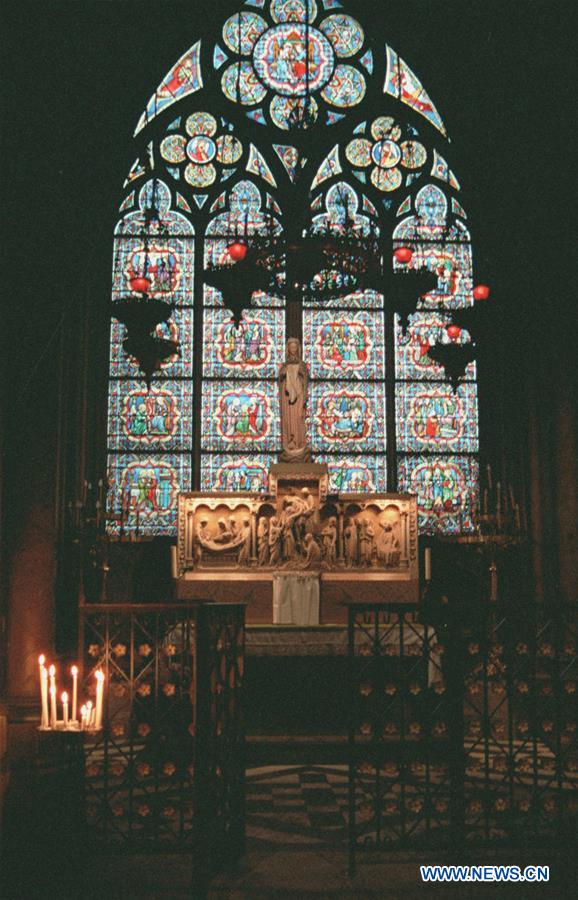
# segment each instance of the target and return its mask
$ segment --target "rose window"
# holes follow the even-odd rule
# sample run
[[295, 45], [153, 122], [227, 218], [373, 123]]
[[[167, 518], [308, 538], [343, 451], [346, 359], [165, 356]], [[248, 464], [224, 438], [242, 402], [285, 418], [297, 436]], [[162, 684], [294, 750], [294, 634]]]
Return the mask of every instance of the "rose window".
[[233, 166], [239, 161], [243, 153], [243, 147], [240, 141], [229, 132], [218, 134], [218, 126], [215, 117], [205, 112], [195, 112], [187, 118], [185, 124], [186, 134], [176, 133], [166, 134], [160, 145], [160, 152], [163, 159], [170, 164], [167, 168], [174, 178], [180, 178], [182, 166], [185, 181], [196, 188], [205, 188], [213, 184], [220, 168], [222, 181], [225, 168]]
[[[416, 178], [415, 170], [422, 168], [427, 158], [427, 152], [422, 143], [409, 137], [416, 129], [406, 129], [406, 135], [402, 134], [402, 128], [390, 117], [379, 117], [371, 124], [370, 137], [356, 137], [347, 145], [345, 153], [348, 160], [355, 169], [370, 169], [370, 178], [375, 187], [384, 192], [394, 191], [403, 183], [403, 169], [412, 170], [413, 174], [406, 183]], [[354, 172], [361, 180], [365, 180], [365, 173]]]
[[[343, 116], [338, 110], [357, 105], [363, 99], [366, 89], [365, 77], [354, 62], [361, 64], [367, 71], [371, 71], [372, 57], [369, 51], [359, 58], [365, 39], [362, 28], [351, 16], [336, 14], [327, 16], [314, 26], [318, 13], [316, 2], [309, 0], [307, 10], [303, 0], [273, 0], [269, 5], [271, 23], [258, 13], [245, 11], [229, 18], [223, 29], [223, 40], [227, 49], [237, 58], [224, 69], [221, 81], [222, 89], [227, 99], [249, 107], [264, 106], [247, 113], [255, 121], [266, 124], [266, 112], [277, 128], [288, 129], [297, 112], [306, 110], [311, 120], [317, 118], [320, 106], [319, 98], [328, 106], [327, 123], [333, 123]], [[230, 58], [229, 53], [219, 47], [215, 50], [215, 64], [218, 69]]]

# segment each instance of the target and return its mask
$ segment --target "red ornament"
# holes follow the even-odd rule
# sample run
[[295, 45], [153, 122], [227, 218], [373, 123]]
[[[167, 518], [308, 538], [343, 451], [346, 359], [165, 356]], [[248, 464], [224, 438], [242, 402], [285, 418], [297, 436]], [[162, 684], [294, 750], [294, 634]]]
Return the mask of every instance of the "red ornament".
[[458, 325], [451, 323], [446, 326], [446, 331], [451, 341], [454, 342], [458, 339], [461, 333], [461, 329]]
[[488, 285], [481, 284], [474, 287], [473, 292], [473, 296], [475, 300], [484, 300], [488, 299], [490, 294], [490, 289]]
[[236, 241], [227, 247], [227, 250], [231, 258], [235, 261], [241, 261], [245, 259], [247, 252], [247, 245], [239, 241]]
[[400, 247], [396, 249], [393, 254], [395, 259], [398, 263], [406, 264], [410, 262], [412, 258], [413, 252], [410, 248], [406, 247]]
[[424, 356], [428, 354], [430, 347], [430, 346], [429, 342], [424, 342], [420, 344], [420, 352], [421, 350], [420, 356]]
[[151, 287], [152, 282], [148, 277], [144, 276], [136, 276], [130, 279], [130, 285], [132, 290], [139, 293], [148, 293]]

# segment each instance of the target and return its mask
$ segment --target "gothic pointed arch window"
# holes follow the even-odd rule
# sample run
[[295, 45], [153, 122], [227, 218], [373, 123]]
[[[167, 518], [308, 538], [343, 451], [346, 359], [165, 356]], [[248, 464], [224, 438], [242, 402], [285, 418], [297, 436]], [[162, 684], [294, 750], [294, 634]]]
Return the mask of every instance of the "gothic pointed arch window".
[[[142, 535], [173, 534], [178, 491], [267, 491], [267, 472], [280, 450], [277, 374], [288, 336], [300, 337], [311, 377], [308, 431], [314, 458], [328, 464], [333, 492], [403, 490], [417, 493], [420, 530], [427, 532], [469, 531], [478, 493], [478, 412], [475, 362], [454, 392], [428, 351], [434, 343], [445, 342], [452, 309], [472, 305], [472, 248], [459, 182], [453, 170], [445, 123], [419, 78], [382, 35], [369, 39], [354, 5], [334, 0], [246, 0], [222, 25], [217, 41], [195, 36], [146, 104], [135, 130], [136, 158], [125, 181], [114, 242], [113, 299], [131, 294], [131, 279], [145, 271], [151, 281], [150, 294], [174, 303], [174, 312], [157, 334], [178, 341], [179, 352], [164, 361], [148, 392], [135, 360], [123, 351], [124, 325], [112, 322], [109, 405], [109, 526], [113, 533], [138, 530]], [[228, 298], [212, 284], [208, 270], [233, 264], [227, 249], [233, 240], [269, 239], [298, 242], [304, 233], [341, 234], [347, 229], [358, 238], [374, 241], [387, 269], [395, 246], [410, 247], [413, 256], [405, 268], [430, 271], [435, 284], [405, 321], [396, 316], [388, 281], [346, 291], [340, 271], [315, 273], [326, 285], [322, 296], [295, 288], [288, 260], [278, 263], [275, 284], [248, 293], [237, 321]]]

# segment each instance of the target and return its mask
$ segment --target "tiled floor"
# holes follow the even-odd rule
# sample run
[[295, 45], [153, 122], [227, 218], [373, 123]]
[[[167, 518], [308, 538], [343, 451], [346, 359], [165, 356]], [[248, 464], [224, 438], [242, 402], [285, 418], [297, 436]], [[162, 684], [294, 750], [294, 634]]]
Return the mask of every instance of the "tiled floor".
[[246, 786], [247, 820], [247, 836], [248, 846], [256, 849], [294, 846], [303, 847], [340, 846], [347, 838], [348, 787], [346, 766], [268, 766], [248, 770]]

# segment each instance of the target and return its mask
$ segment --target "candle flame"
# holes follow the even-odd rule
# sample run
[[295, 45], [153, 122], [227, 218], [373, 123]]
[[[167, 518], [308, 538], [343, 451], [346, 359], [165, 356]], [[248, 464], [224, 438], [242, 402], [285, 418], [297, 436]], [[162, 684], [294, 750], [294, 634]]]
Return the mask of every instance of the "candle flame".
[[52, 664], [49, 669], [49, 673], [51, 677], [54, 677], [56, 670], [55, 666]]
[[98, 681], [104, 681], [105, 677], [103, 672], [100, 669], [95, 672], [95, 676]]
[[75, 665], [74, 664], [71, 668], [71, 673], [74, 677], [75, 676], [78, 674], [78, 667]]
[[67, 703], [68, 701], [68, 694], [66, 691], [62, 693], [62, 701], [63, 703]]
[[55, 686], [50, 686], [49, 691], [51, 696], [54, 697], [56, 696], [56, 690]]
[[93, 702], [89, 700], [86, 705], [86, 709], [89, 710], [91, 710], [93, 705], [92, 703]]
[[39, 665], [42, 666], [44, 665], [46, 659], [44, 654], [41, 654], [38, 659]]
[[86, 709], [86, 705], [82, 705], [80, 710], [81, 714], [81, 716], [85, 716], [87, 708]]

